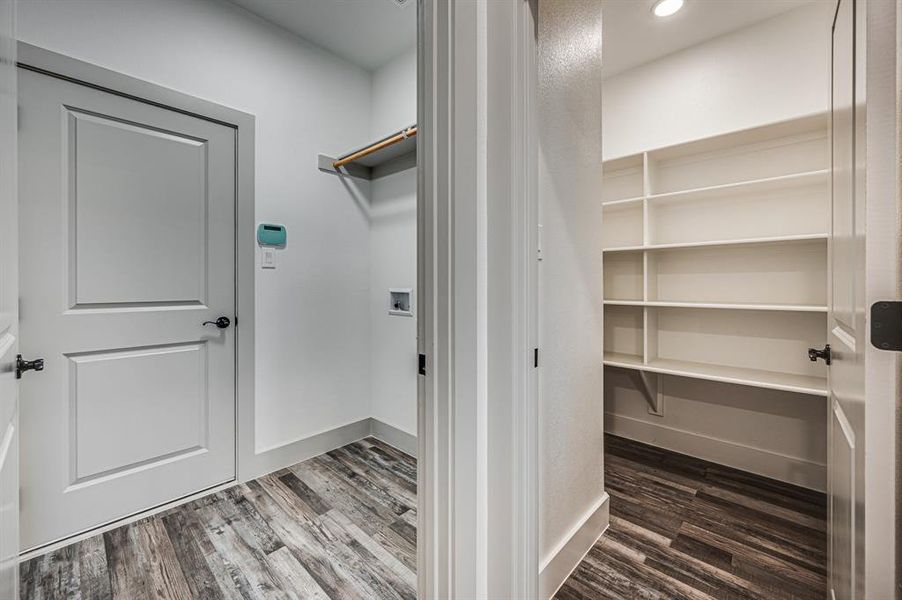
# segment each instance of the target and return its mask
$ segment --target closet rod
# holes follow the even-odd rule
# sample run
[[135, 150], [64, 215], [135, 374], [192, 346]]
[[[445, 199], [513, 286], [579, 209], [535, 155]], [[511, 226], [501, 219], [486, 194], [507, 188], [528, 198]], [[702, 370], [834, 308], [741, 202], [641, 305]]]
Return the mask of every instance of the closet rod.
[[347, 164], [364, 157], [409, 138], [417, 135], [417, 126], [414, 125], [378, 142], [344, 157], [335, 160], [332, 165], [335, 170]]

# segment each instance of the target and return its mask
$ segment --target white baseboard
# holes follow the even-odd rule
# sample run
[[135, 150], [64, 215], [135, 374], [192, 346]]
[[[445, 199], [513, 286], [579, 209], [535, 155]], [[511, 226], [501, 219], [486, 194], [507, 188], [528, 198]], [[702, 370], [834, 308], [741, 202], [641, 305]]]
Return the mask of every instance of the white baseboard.
[[391, 446], [415, 458], [417, 455], [417, 437], [392, 425], [375, 418], [370, 418], [371, 424], [370, 435]]
[[626, 438], [706, 460], [712, 462], [818, 491], [826, 491], [826, 465], [819, 463], [725, 440], [610, 413], [604, 413], [605, 432]]
[[249, 468], [243, 469], [239, 467], [239, 472], [246, 475], [242, 477], [242, 481], [251, 480], [293, 465], [370, 436], [374, 437], [414, 457], [417, 453], [417, 440], [415, 436], [377, 419], [368, 417], [352, 423], [322, 432], [300, 440], [279, 446], [260, 452], [253, 457], [253, 465]]
[[539, 579], [539, 598], [552, 598], [608, 527], [609, 523], [609, 495], [605, 492], [594, 506], [580, 519], [568, 535], [541, 561]]
[[242, 465], [239, 460], [240, 481], [248, 481], [293, 465], [359, 440], [371, 435], [372, 426], [370, 418], [365, 418], [360, 420], [289, 443], [261, 451], [249, 458], [250, 465]]

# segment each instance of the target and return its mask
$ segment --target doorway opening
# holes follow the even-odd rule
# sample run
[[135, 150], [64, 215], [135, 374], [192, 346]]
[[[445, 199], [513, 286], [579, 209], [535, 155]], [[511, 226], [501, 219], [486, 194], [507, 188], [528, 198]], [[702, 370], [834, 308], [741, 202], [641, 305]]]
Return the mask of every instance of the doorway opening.
[[[865, 405], [863, 360], [867, 352], [864, 232], [867, 161], [873, 160], [863, 143], [866, 105], [863, 83], [871, 3], [844, 0], [837, 2], [626, 2], [604, 1], [604, 55], [601, 111], [603, 156], [601, 187], [604, 297], [604, 486], [610, 521], [573, 515], [568, 523], [546, 505], [542, 547], [585, 557], [570, 574], [549, 586], [562, 598], [617, 597], [870, 597], [882, 582], [863, 595], [863, 528], [865, 415], [878, 404]], [[563, 419], [554, 417], [557, 436]]]

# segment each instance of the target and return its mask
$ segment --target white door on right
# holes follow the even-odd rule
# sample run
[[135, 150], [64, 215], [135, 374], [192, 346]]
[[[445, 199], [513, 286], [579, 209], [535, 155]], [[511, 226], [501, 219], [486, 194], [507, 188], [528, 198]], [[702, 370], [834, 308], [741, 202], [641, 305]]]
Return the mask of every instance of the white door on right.
[[862, 599], [858, 592], [863, 564], [863, 513], [865, 486], [864, 452], [865, 416], [865, 219], [862, 173], [855, 165], [864, 158], [856, 153], [856, 127], [863, 98], [856, 98], [855, 63], [855, 0], [838, 0], [832, 35], [831, 133], [832, 157], [832, 222], [830, 264], [830, 310], [828, 318], [828, 340], [831, 352], [828, 407], [828, 521], [829, 589], [834, 600]]

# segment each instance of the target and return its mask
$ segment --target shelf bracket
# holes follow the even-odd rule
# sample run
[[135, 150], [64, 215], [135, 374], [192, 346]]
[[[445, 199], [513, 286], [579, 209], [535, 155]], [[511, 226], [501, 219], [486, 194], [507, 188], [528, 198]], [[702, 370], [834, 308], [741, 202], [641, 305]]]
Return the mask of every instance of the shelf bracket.
[[663, 416], [663, 395], [660, 383], [660, 375], [656, 373], [651, 373], [644, 371], [633, 371], [634, 378], [648, 405], [648, 413], [657, 416]]
[[349, 164], [336, 168], [333, 165], [335, 158], [320, 153], [317, 158], [317, 165], [320, 171], [341, 175], [346, 175], [362, 179], [370, 180], [373, 179], [372, 168], [356, 164]]

